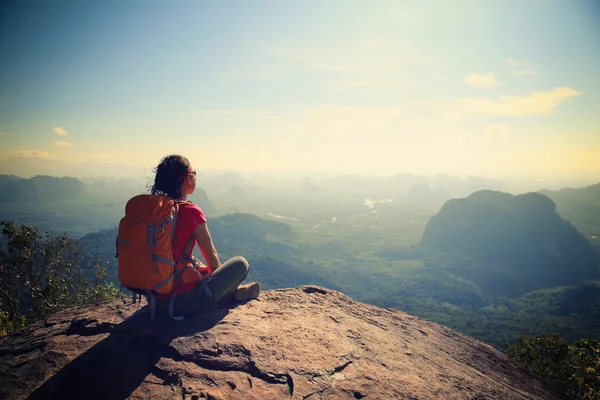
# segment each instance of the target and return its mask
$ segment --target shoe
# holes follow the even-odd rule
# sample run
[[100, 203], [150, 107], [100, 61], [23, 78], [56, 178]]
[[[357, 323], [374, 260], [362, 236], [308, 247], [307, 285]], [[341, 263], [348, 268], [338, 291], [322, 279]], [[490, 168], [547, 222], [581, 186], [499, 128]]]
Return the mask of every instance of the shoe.
[[239, 301], [243, 301], [256, 299], [259, 295], [260, 291], [260, 282], [252, 282], [247, 284], [243, 284], [239, 286], [234, 295], [235, 300]]

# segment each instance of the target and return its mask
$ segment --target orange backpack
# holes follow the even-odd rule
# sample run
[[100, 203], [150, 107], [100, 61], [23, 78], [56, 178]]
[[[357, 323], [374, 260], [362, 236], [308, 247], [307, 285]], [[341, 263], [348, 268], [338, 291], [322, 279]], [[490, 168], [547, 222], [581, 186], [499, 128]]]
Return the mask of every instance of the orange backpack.
[[[196, 270], [196, 265], [187, 265], [191, 260], [187, 257], [182, 257], [181, 263], [177, 264], [173, 258], [172, 245], [179, 206], [178, 202], [167, 196], [159, 195], [141, 194], [130, 199], [126, 204], [125, 215], [119, 223], [117, 240], [118, 278], [121, 284], [135, 293], [147, 295], [151, 309], [151, 319], [154, 315], [156, 295], [173, 294], [169, 308], [170, 315], [176, 319], [172, 314], [176, 286], [181, 283], [182, 273], [189, 269], [195, 272], [193, 278], [187, 274], [185, 281], [192, 279], [198, 280], [201, 276]], [[185, 247], [184, 254], [190, 253], [193, 237], [190, 237]]]

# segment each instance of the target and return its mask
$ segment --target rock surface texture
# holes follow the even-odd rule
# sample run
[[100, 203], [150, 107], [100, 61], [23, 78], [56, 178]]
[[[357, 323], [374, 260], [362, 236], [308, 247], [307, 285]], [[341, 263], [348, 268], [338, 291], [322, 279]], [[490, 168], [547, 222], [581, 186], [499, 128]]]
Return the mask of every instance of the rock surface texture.
[[95, 307], [74, 309], [62, 312], [0, 341], [0, 399], [151, 399], [398, 399], [557, 399], [562, 398], [543, 383], [509, 361], [506, 356], [489, 346], [444, 327], [395, 310], [385, 309], [356, 302], [341, 293], [315, 286], [304, 286], [293, 289], [281, 289], [263, 292], [257, 300], [177, 322], [159, 316], [151, 322], [144, 311], [134, 314], [138, 306], [117, 301]]

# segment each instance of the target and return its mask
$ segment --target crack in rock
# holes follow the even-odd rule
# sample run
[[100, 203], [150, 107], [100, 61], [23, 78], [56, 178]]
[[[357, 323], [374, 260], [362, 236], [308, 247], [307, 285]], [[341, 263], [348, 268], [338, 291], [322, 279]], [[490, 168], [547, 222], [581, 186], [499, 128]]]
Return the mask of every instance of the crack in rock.
[[[181, 391], [182, 400], [186, 400], [186, 395], [192, 393], [183, 385], [183, 381], [179, 375], [171, 371], [166, 371], [156, 366], [154, 366], [152, 370], [152, 374], [162, 380], [162, 386], [171, 386], [177, 388]], [[152, 382], [147, 382], [151, 384], [159, 385], [158, 383]]]
[[[332, 372], [328, 372], [326, 375], [330, 377], [336, 374], [341, 372], [345, 369], [351, 364], [354, 362], [350, 360], [343, 364], [338, 366], [334, 368]], [[311, 375], [311, 380], [325, 376], [325, 374], [315, 373]]]
[[307, 287], [302, 287], [302, 290], [306, 293], [313, 294], [311, 293], [316, 293], [323, 294], [323, 295], [327, 294], [327, 291], [319, 287], [313, 286], [305, 286]]
[[[232, 349], [228, 349], [228, 351], [218, 352], [211, 351], [204, 353], [197, 353], [192, 356], [183, 355], [175, 348], [171, 346], [165, 346], [167, 353], [162, 355], [169, 358], [177, 362], [184, 361], [193, 363], [202, 368], [214, 371], [235, 372], [243, 372], [248, 374], [252, 377], [259, 379], [269, 384], [287, 384], [291, 398], [294, 392], [294, 384], [292, 376], [287, 373], [278, 373], [266, 372], [259, 369], [254, 361], [250, 360], [250, 351], [244, 348], [239, 352], [240, 348]], [[221, 353], [242, 355], [246, 356], [246, 362], [232, 362], [218, 358]]]
[[314, 395], [318, 395], [320, 399], [321, 397], [322, 399], [323, 392], [324, 392], [329, 389], [334, 385], [331, 384], [327, 386], [326, 387], [316, 391], [312, 392], [307, 395], [303, 396], [302, 400], [306, 400], [313, 396]]
[[353, 362], [350, 360], [343, 364], [335, 368], [334, 367], [334, 372], [331, 374], [330, 375], [341, 372]]
[[40, 341], [33, 341], [29, 343], [20, 344], [12, 347], [8, 347], [0, 349], [0, 356], [11, 355], [17, 355], [30, 353], [38, 351], [40, 352], [46, 348], [49, 342], [38, 340]]

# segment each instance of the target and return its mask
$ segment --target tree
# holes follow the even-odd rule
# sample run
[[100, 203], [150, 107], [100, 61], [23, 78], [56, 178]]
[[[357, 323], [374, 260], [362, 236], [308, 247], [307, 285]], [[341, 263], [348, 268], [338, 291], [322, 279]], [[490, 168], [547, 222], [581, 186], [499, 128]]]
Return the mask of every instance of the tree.
[[600, 341], [589, 339], [581, 339], [569, 346], [564, 339], [557, 335], [539, 335], [534, 337], [521, 336], [515, 344], [507, 344], [507, 355], [515, 362], [545, 379], [558, 389], [577, 399], [588, 400], [600, 400]]
[[569, 346], [570, 366], [568, 374], [569, 393], [579, 399], [592, 400], [600, 399], [600, 341], [589, 339], [582, 339]]
[[32, 322], [60, 310], [71, 307], [102, 302], [114, 297], [118, 292], [112, 284], [106, 282], [106, 270], [99, 262], [83, 264], [77, 242], [65, 234], [53, 236], [48, 232], [40, 234], [36, 227], [1, 221], [2, 235], [0, 245], [0, 332], [8, 333], [19, 328], [28, 322]]

